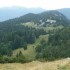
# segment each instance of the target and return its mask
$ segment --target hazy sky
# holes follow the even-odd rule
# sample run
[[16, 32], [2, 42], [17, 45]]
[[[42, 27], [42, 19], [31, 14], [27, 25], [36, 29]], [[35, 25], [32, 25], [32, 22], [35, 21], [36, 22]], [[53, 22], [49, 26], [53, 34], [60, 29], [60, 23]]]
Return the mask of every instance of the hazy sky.
[[16, 6], [27, 7], [27, 8], [40, 7], [46, 9], [53, 9], [66, 8], [70, 8], [70, 0], [0, 0], [0, 7], [5, 7]]

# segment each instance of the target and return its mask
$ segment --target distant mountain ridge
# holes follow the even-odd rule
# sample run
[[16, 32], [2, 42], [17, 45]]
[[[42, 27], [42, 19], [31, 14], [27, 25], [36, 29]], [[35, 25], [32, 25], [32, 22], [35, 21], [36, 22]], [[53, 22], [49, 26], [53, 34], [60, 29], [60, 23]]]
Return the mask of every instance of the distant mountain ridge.
[[19, 24], [23, 23], [24, 24], [28, 22], [33, 22], [33, 23], [38, 25], [39, 26], [43, 26], [56, 25], [68, 25], [70, 21], [62, 14], [59, 12], [55, 10], [53, 11], [54, 10], [50, 11], [46, 11], [38, 14], [29, 13], [25, 15], [21, 16], [17, 18], [8, 20], [1, 23], [3, 23], [7, 24], [5, 23], [10, 24]]
[[6, 7], [4, 8], [0, 8], [0, 21], [3, 21], [14, 18], [19, 17], [28, 13], [37, 13], [35, 14], [40, 13], [46, 10], [42, 9], [43, 8], [31, 8], [19, 7]]
[[[3, 21], [15, 18], [19, 17], [26, 14], [31, 13], [37, 14], [45, 11], [50, 11], [42, 8], [28, 8], [22, 7], [12, 6], [14, 7], [10, 7], [0, 8], [0, 22]], [[65, 8], [61, 9], [55, 9], [64, 15], [69, 19], [70, 19], [70, 8]]]
[[70, 8], [62, 8], [64, 9], [59, 9], [58, 11], [63, 14], [70, 20]]

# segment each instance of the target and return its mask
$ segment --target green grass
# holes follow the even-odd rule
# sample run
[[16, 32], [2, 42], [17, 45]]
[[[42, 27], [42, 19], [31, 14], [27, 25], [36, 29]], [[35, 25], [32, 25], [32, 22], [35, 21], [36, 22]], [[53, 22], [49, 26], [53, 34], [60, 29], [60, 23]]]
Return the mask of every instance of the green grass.
[[33, 46], [35, 45], [28, 45], [27, 48], [27, 50], [22, 49], [24, 48], [16, 49], [17, 50], [13, 51], [13, 55], [16, 55], [20, 50], [26, 58], [30, 60], [34, 60], [35, 58], [36, 53], [35, 52], [35, 48]]
[[46, 31], [51, 30], [55, 29], [53, 30], [60, 29], [64, 28], [64, 26], [60, 25], [61, 26], [52, 27], [54, 26], [44, 27], [40, 27]]
[[65, 27], [61, 25], [58, 26], [55, 26], [55, 27], [51, 25], [47, 27], [39, 26], [36, 24], [33, 23], [35, 22], [28, 22], [26, 23], [21, 23], [21, 25], [28, 26], [28, 27], [32, 27], [40, 29], [44, 29], [46, 31], [56, 29], [54, 30], [59, 29], [61, 29]]
[[36, 40], [35, 44], [39, 44], [41, 41], [41, 40], [45, 40], [47, 43], [48, 39], [48, 35], [41, 35], [40, 34], [39, 39]]
[[47, 41], [48, 41], [48, 36], [46, 35], [41, 35], [36, 41], [34, 44], [29, 44], [28, 43], [27, 50], [22, 49], [24, 48], [17, 49], [13, 51], [13, 56], [14, 56], [21, 51], [26, 58], [30, 60], [35, 60], [36, 53], [35, 49], [38, 44], [39, 44], [42, 39], [43, 39]]
[[36, 27], [37, 25], [33, 23], [35, 22], [28, 22], [26, 23], [22, 23], [20, 24], [26, 26], [31, 27]]

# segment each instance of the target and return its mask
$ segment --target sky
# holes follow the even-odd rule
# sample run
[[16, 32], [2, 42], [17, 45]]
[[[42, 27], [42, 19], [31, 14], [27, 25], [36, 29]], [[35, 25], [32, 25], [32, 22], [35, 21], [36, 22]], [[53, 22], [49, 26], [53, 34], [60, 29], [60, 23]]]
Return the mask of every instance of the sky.
[[70, 0], [0, 0], [0, 8], [4, 7], [8, 7], [17, 6], [29, 8], [37, 8], [38, 7], [43, 8], [49, 10], [51, 10], [63, 8], [70, 8]]

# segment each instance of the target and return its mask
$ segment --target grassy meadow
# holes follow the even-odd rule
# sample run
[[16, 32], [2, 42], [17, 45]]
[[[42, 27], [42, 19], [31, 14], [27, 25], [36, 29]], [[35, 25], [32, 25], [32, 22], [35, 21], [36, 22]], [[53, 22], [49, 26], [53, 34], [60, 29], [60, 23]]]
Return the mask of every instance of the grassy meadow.
[[38, 44], [39, 46], [39, 44], [42, 39], [46, 40], [47, 43], [48, 39], [48, 36], [46, 35], [41, 35], [36, 41], [34, 44], [29, 44], [28, 43], [27, 50], [22, 49], [24, 48], [17, 49], [13, 51], [13, 56], [14, 56], [21, 51], [26, 58], [30, 60], [35, 60], [36, 53], [35, 49]]
[[11, 63], [5, 64], [0, 64], [0, 70], [70, 70], [70, 59], [62, 59], [60, 60], [59, 60], [48, 62], [49, 61], [45, 62], [34, 61], [27, 63], [22, 64], [20, 63], [13, 63], [9, 64]]

